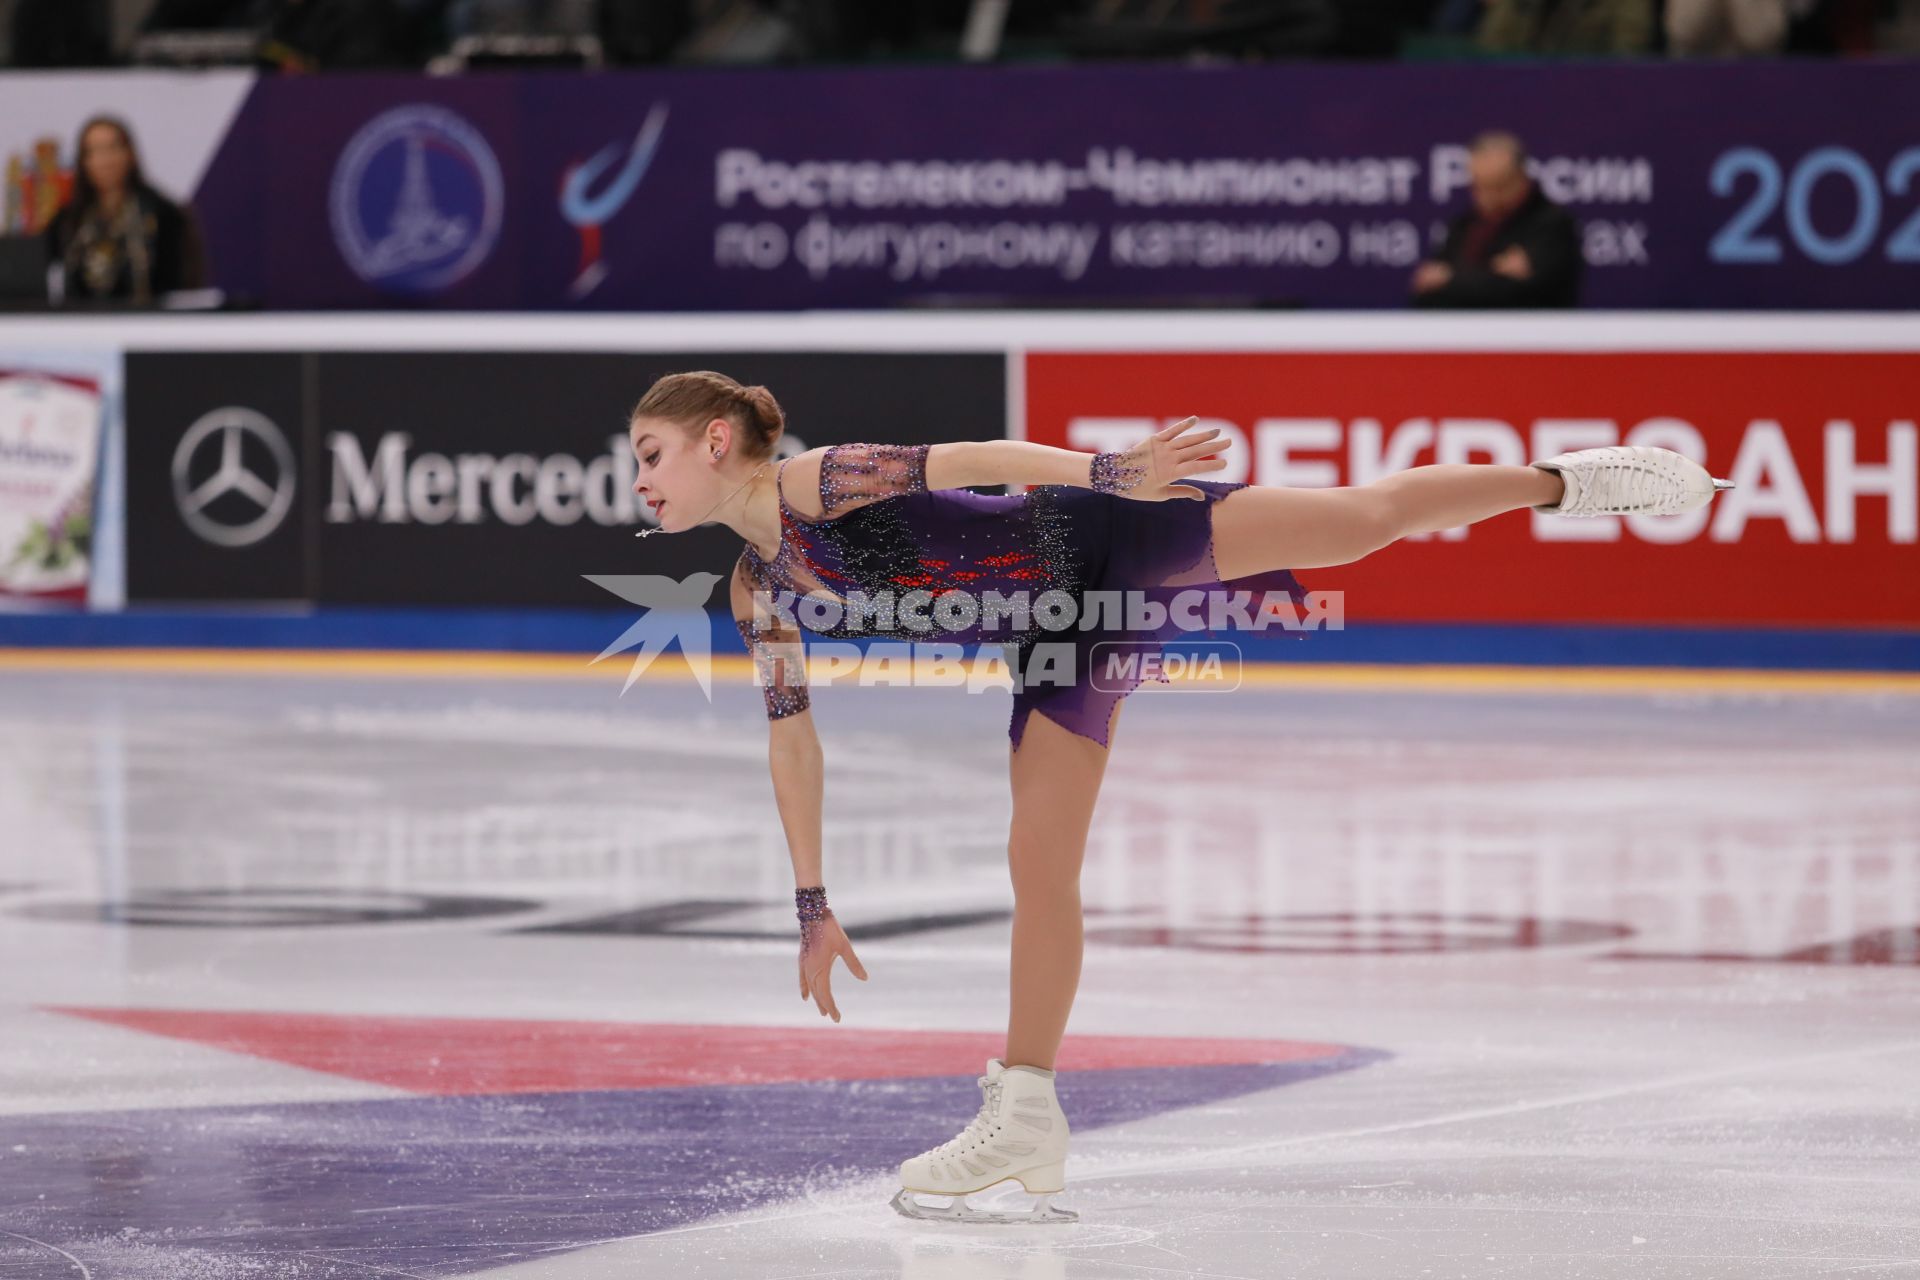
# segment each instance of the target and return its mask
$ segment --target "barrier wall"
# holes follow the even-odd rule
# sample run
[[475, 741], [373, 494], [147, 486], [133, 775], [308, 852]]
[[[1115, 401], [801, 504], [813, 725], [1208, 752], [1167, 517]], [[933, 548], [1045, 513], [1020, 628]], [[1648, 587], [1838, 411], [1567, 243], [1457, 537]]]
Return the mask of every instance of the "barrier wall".
[[128, 593], [131, 601], [304, 600], [317, 603], [587, 606], [610, 602], [584, 575], [645, 571], [680, 577], [729, 562], [724, 528], [634, 543], [645, 509], [633, 492], [635, 465], [625, 429], [628, 411], [653, 378], [677, 368], [712, 368], [774, 387], [796, 424], [791, 449], [855, 438], [862, 427], [908, 442], [997, 437], [1004, 431], [1004, 357], [985, 353], [785, 353], [734, 349], [684, 352], [380, 352], [307, 350], [302, 352], [130, 352], [126, 358], [128, 421]]
[[218, 284], [273, 308], [738, 310], [994, 301], [1245, 300], [1320, 308], [1402, 307], [1412, 266], [1466, 200], [1465, 142], [1488, 126], [1520, 129], [1534, 152], [1538, 182], [1582, 220], [1587, 305], [1610, 308], [1905, 308], [1920, 276], [1920, 150], [1908, 128], [1917, 75], [1910, 63], [1840, 63], [974, 68], [379, 77], [9, 75], [0, 81], [0, 149], [26, 163], [26, 208], [59, 177], [40, 174], [35, 146], [46, 138], [70, 167], [74, 129], [89, 111], [110, 108], [134, 120], [161, 184], [195, 201], [206, 224]]
[[[635, 541], [651, 517], [632, 499], [624, 417], [651, 379], [671, 369], [713, 367], [774, 388], [790, 415], [789, 452], [843, 440], [933, 441], [1008, 436], [1087, 450], [1120, 447], [1188, 413], [1221, 427], [1232, 444], [1225, 478], [1279, 486], [1354, 484], [1428, 461], [1520, 463], [1565, 449], [1616, 442], [1662, 444], [1694, 456], [1739, 486], [1694, 517], [1571, 521], [1527, 513], [1400, 544], [1359, 564], [1307, 572], [1309, 587], [1344, 590], [1349, 629], [1495, 628], [1508, 658], [1526, 631], [1613, 635], [1635, 653], [1690, 661], [1715, 636], [1774, 635], [1773, 662], [1834, 660], [1841, 639], [1868, 637], [1878, 664], [1920, 666], [1920, 321], [1893, 318], [1616, 317], [1411, 318], [1025, 314], [577, 319], [391, 317], [0, 322], [0, 366], [51, 344], [124, 363], [124, 474], [102, 476], [104, 561], [124, 546], [124, 595], [135, 606], [212, 602], [541, 608], [618, 606], [584, 575], [725, 573], [739, 540], [722, 527]], [[1315, 656], [1360, 656], [1358, 638]]]

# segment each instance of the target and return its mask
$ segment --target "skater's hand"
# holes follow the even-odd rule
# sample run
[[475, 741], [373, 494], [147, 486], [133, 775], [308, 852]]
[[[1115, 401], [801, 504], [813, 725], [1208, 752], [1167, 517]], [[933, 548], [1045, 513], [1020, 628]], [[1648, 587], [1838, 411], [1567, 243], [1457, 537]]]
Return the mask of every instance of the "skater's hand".
[[1412, 288], [1415, 293], [1425, 293], [1445, 286], [1451, 281], [1453, 274], [1451, 266], [1442, 262], [1428, 261], [1422, 263], [1416, 271], [1412, 279]]
[[848, 969], [856, 978], [866, 982], [868, 976], [836, 918], [829, 912], [823, 919], [803, 925], [799, 965], [800, 995], [803, 1000], [812, 998], [823, 1016], [830, 1016], [835, 1023], [840, 1022], [840, 1015], [832, 996], [830, 984], [833, 961], [837, 957], [844, 959]]
[[1531, 278], [1533, 274], [1529, 257], [1524, 248], [1516, 245], [1511, 247], [1494, 257], [1490, 265], [1494, 273], [1523, 281]]
[[1187, 417], [1156, 433], [1122, 455], [1121, 466], [1129, 470], [1139, 468], [1140, 482], [1122, 492], [1121, 496], [1141, 501], [1162, 501], [1173, 499], [1205, 501], [1207, 496], [1195, 486], [1171, 483], [1181, 478], [1226, 467], [1226, 459], [1210, 456], [1222, 453], [1231, 446], [1231, 438], [1222, 436], [1219, 429], [1197, 430], [1197, 417]]

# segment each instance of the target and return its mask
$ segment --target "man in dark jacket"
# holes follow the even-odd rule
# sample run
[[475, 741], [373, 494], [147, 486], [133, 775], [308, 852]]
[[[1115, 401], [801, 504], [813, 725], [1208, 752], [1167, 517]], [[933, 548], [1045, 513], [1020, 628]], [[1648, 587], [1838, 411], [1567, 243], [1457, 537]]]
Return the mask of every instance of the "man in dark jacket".
[[1577, 306], [1583, 260], [1579, 230], [1573, 218], [1544, 195], [1526, 172], [1524, 148], [1518, 139], [1507, 133], [1485, 133], [1474, 141], [1468, 160], [1473, 208], [1452, 221], [1442, 249], [1418, 267], [1411, 282], [1415, 307], [1446, 308], [1544, 308]]

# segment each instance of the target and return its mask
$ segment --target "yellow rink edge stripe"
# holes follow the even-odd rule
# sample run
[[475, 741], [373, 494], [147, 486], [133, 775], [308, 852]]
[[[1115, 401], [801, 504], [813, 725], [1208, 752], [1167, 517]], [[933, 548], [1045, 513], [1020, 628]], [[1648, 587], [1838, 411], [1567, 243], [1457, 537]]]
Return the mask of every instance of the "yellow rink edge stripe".
[[[1873, 693], [1920, 694], [1920, 672], [1440, 664], [1338, 664], [1246, 662], [1240, 675], [1242, 687], [1379, 690], [1583, 692]], [[177, 674], [263, 676], [484, 678], [626, 680], [632, 657], [622, 654], [595, 665], [579, 654], [414, 650], [356, 650], [0, 647], [0, 672], [92, 672], [149, 675]], [[678, 652], [657, 657], [640, 679], [693, 680], [691, 669]], [[750, 682], [753, 667], [744, 655], [713, 655], [712, 673], [728, 682]], [[1203, 683], [1176, 678], [1174, 684]]]

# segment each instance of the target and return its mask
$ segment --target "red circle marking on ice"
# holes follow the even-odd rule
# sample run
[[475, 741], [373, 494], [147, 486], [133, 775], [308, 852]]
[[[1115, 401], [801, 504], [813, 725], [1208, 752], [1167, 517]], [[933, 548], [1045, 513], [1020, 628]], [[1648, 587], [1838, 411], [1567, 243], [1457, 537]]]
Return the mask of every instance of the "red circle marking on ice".
[[[921, 1078], [977, 1074], [986, 1060], [1003, 1052], [1004, 1039], [999, 1033], [890, 1029], [724, 1026], [108, 1008], [47, 1007], [54, 1012], [423, 1094], [450, 1095]], [[1087, 1036], [1069, 1037], [1058, 1064], [1062, 1071], [1308, 1062], [1340, 1056], [1346, 1046], [1278, 1040]]]

